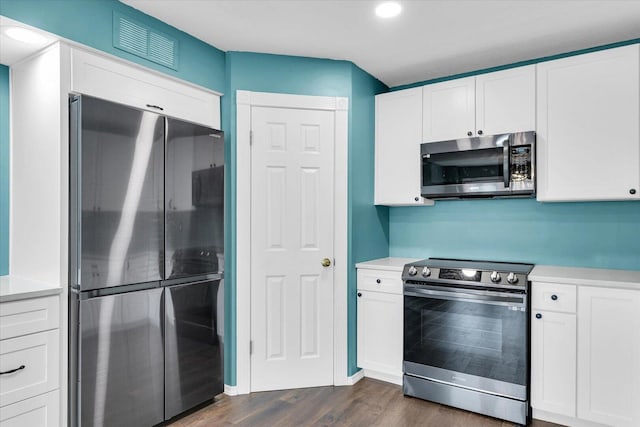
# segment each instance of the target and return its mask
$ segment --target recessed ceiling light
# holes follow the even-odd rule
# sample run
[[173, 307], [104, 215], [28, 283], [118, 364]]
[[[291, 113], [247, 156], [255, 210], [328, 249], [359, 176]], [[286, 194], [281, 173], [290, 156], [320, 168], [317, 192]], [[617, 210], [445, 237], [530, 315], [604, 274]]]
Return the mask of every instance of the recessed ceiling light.
[[17, 41], [18, 41], [30, 44], [44, 44], [47, 40], [45, 37], [33, 31], [24, 28], [16, 27], [10, 27], [5, 30], [5, 34], [9, 37]]
[[391, 18], [396, 16], [400, 14], [402, 8], [400, 4], [396, 2], [384, 2], [377, 6], [375, 10], [377, 16], [384, 18]]

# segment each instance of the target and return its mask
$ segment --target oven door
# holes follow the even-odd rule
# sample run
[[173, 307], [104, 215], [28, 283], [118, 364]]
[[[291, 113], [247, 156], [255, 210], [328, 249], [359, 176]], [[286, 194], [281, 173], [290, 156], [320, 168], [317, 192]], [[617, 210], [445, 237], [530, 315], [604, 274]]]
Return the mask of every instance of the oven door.
[[516, 399], [528, 400], [528, 375], [529, 368], [527, 294], [523, 293], [500, 292], [447, 288], [432, 286], [412, 286], [405, 284], [404, 301], [404, 374]]
[[506, 195], [510, 195], [509, 150], [509, 134], [488, 137], [474, 138], [421, 144], [422, 166], [422, 181], [421, 192], [424, 197], [433, 198], [462, 197], [484, 197]]

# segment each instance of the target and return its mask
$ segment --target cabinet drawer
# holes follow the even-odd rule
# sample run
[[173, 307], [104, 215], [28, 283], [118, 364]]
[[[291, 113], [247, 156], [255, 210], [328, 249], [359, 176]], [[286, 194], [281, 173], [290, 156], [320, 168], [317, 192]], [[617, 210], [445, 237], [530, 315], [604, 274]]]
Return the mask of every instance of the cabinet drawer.
[[358, 269], [357, 274], [357, 288], [360, 290], [364, 290], [382, 292], [398, 294], [402, 294], [403, 289], [401, 275], [400, 271], [377, 270], [373, 269]]
[[540, 310], [547, 310], [559, 312], [576, 313], [576, 286], [574, 285], [547, 283], [542, 283], [534, 282], [532, 285], [532, 308]]
[[58, 328], [60, 321], [60, 296], [53, 296], [6, 302], [0, 304], [0, 340], [52, 329]]
[[0, 372], [7, 372], [23, 366], [25, 367], [12, 373], [0, 374], [0, 405], [3, 406], [53, 390], [59, 387], [59, 362], [60, 358], [59, 337], [59, 329], [53, 330], [0, 341]]
[[60, 405], [59, 390], [55, 390], [50, 392], [9, 405], [0, 408], [0, 427], [23, 427], [27, 426], [40, 427], [55, 427], [60, 425]]
[[220, 129], [220, 97], [215, 94], [156, 74], [138, 67], [76, 49], [72, 49], [72, 91], [105, 99], [138, 108], [209, 126], [215, 129]]

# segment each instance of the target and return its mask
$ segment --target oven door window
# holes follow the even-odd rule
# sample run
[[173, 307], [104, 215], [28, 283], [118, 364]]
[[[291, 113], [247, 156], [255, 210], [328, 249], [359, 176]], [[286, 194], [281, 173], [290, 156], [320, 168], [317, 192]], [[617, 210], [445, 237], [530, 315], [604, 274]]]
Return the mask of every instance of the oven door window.
[[404, 360], [410, 362], [442, 369], [519, 385], [525, 385], [527, 380], [527, 313], [521, 307], [474, 302], [447, 300], [424, 297], [404, 296]]
[[504, 182], [504, 151], [502, 147], [479, 149], [465, 151], [427, 154], [422, 157], [422, 172], [423, 186], [487, 183]]

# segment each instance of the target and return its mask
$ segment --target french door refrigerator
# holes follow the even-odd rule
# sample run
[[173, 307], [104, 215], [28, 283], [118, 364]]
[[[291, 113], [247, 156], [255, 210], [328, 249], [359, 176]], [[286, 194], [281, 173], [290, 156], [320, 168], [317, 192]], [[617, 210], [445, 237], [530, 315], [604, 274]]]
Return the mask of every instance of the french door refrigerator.
[[70, 300], [69, 391], [70, 425], [75, 426], [153, 426], [208, 400], [223, 391], [223, 326], [224, 202], [224, 145], [222, 132], [157, 114], [83, 95], [70, 97]]

